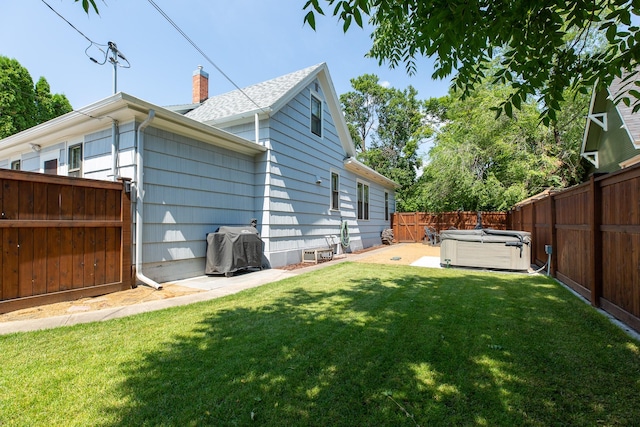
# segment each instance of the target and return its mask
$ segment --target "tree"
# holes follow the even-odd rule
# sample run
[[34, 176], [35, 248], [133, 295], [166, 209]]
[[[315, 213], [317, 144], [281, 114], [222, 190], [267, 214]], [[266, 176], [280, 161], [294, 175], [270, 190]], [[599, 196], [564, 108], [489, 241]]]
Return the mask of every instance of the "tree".
[[[89, 14], [89, 10], [90, 6], [91, 6], [96, 14], [100, 14], [99, 13], [95, 0], [81, 0], [81, 2], [83, 8], [86, 13]], [[74, 2], [79, 2], [80, 0], [74, 0]]]
[[66, 96], [59, 94], [51, 94], [49, 85], [47, 81], [44, 77], [40, 77], [35, 87], [36, 119], [36, 123], [42, 123], [64, 114], [73, 110]]
[[[541, 116], [546, 125], [556, 120], [567, 89], [587, 93], [595, 84], [599, 88], [606, 88], [616, 76], [621, 77], [626, 70], [632, 73], [628, 76], [633, 81], [640, 58], [640, 27], [632, 23], [632, 17], [640, 16], [640, 3], [636, 0], [579, 0], [563, 1], [481, 0], [474, 2], [463, 0], [325, 0], [326, 5], [333, 6], [333, 14], [343, 22], [343, 28], [346, 32], [353, 21], [362, 28], [366, 17], [373, 28], [373, 43], [368, 55], [395, 67], [403, 63], [410, 74], [416, 71], [416, 58], [422, 56], [435, 57], [434, 78], [445, 78], [457, 72], [451, 85], [466, 99], [488, 76], [493, 82], [509, 85], [512, 89], [492, 107], [499, 114], [504, 113], [509, 117], [534, 95], [542, 106]], [[303, 8], [308, 11], [303, 21], [315, 29], [315, 14], [325, 14], [319, 0], [307, 0]], [[636, 98], [635, 108], [640, 108], [640, 82], [634, 82], [622, 102], [630, 103], [629, 97]], [[601, 34], [607, 44], [603, 50], [590, 49], [593, 31]], [[491, 69], [488, 64], [499, 54], [502, 58], [498, 68]]]
[[340, 100], [350, 133], [356, 147], [362, 154], [367, 150], [366, 142], [370, 140], [370, 133], [376, 131], [378, 111], [384, 103], [387, 96], [388, 90], [379, 84], [379, 79], [376, 75], [370, 74], [367, 74], [350, 80], [352, 86], [355, 90], [344, 94], [340, 95]]
[[33, 84], [31, 77], [27, 70], [19, 64], [18, 60], [0, 56], [0, 139], [36, 125], [35, 98]]
[[350, 80], [354, 91], [341, 95], [340, 99], [351, 135], [359, 152], [358, 157], [363, 163], [385, 176], [399, 183], [401, 187], [396, 192], [396, 199], [399, 209], [404, 209], [404, 204], [408, 199], [416, 180], [417, 171], [421, 166], [421, 159], [418, 153], [418, 149], [421, 143], [433, 133], [424, 119], [423, 102], [417, 98], [417, 91], [412, 87], [402, 90], [382, 86], [377, 75], [366, 74]]
[[511, 118], [503, 116], [496, 119], [488, 107], [497, 101], [504, 98], [512, 88], [505, 85], [495, 85], [486, 81], [463, 101], [452, 95], [428, 103], [444, 123], [435, 139], [435, 144], [429, 153], [430, 160], [416, 186], [417, 191], [413, 195], [414, 210], [440, 211], [463, 210], [506, 210], [518, 202], [549, 187], [566, 187], [580, 182], [582, 171], [579, 152], [588, 104], [588, 97], [564, 95], [567, 99], [561, 109], [557, 121], [547, 127], [539, 121], [539, 105], [535, 102], [524, 102]]
[[16, 60], [0, 56], [0, 137], [1, 139], [73, 110], [65, 95], [51, 94], [49, 85], [44, 77], [41, 77], [35, 87], [29, 72]]

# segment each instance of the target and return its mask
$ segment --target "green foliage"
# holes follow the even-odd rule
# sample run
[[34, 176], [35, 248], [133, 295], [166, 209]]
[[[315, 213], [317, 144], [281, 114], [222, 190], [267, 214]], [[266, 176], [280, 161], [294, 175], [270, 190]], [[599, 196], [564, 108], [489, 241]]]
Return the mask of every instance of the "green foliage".
[[552, 125], [547, 127], [539, 121], [539, 108], [536, 102], [524, 99], [511, 119], [504, 115], [496, 118], [490, 108], [496, 101], [509, 95], [511, 87], [484, 82], [463, 101], [456, 97], [450, 96], [428, 102], [434, 116], [439, 116], [444, 122], [429, 153], [430, 160], [418, 182], [414, 196], [415, 210], [438, 211], [465, 210], [476, 211], [505, 211], [518, 202], [549, 187], [567, 187], [581, 181], [583, 171], [579, 154], [588, 102], [586, 95], [568, 95]]
[[37, 112], [36, 119], [37, 123], [42, 123], [64, 114], [73, 110], [66, 96], [58, 94], [51, 94], [49, 85], [44, 77], [40, 77], [35, 87], [35, 97]]
[[[464, 0], [449, 0], [445, 2], [436, 0], [308, 0], [303, 7], [307, 12], [305, 23], [315, 28], [315, 13], [324, 14], [320, 2], [333, 6], [332, 14], [342, 20], [345, 32], [353, 20], [361, 27], [364, 15], [373, 27], [373, 45], [368, 55], [395, 67], [403, 63], [410, 74], [416, 71], [416, 58], [423, 56], [435, 58], [433, 78], [442, 79], [455, 73], [451, 86], [464, 98], [469, 97], [487, 78], [512, 88], [492, 106], [498, 117], [503, 114], [510, 117], [533, 96], [542, 107], [541, 116], [546, 126], [557, 120], [567, 90], [585, 91], [597, 83], [600, 89], [606, 87], [626, 70], [633, 71], [640, 60], [640, 29], [631, 19], [640, 15], [640, 4], [635, 0], [615, 0], [595, 2], [589, 0], [555, 1], [484, 0], [475, 2]], [[636, 99], [635, 109], [640, 109], [640, 91], [630, 92], [621, 99], [628, 104], [630, 96]], [[604, 41], [603, 49], [593, 49], [593, 34]], [[502, 58], [497, 69], [488, 65], [498, 55]]]
[[363, 163], [400, 184], [401, 188], [396, 191], [396, 201], [399, 210], [405, 209], [416, 180], [417, 171], [421, 166], [421, 159], [418, 153], [419, 144], [432, 134], [432, 130], [425, 118], [423, 104], [417, 97], [417, 91], [412, 87], [402, 90], [381, 86], [377, 76], [368, 74], [350, 80], [354, 90], [340, 96], [341, 103], [350, 132], [356, 146], [360, 153], [359, 158]]
[[95, 0], [75, 0], [73, 1], [77, 2], [81, 1], [82, 6], [84, 10], [88, 15], [89, 11], [90, 5], [96, 14], [100, 14], [99, 13]]
[[65, 95], [51, 94], [49, 85], [44, 77], [41, 77], [35, 86], [29, 72], [16, 60], [0, 56], [0, 138], [6, 137], [71, 111], [72, 107]]
[[366, 74], [350, 80], [354, 91], [340, 95], [340, 100], [354, 144], [359, 151], [363, 152], [367, 150], [366, 143], [370, 138], [371, 131], [375, 132], [375, 128], [377, 120], [378, 112], [386, 100], [388, 90], [379, 84], [379, 79], [376, 75], [370, 74]]
[[27, 70], [19, 64], [18, 60], [0, 56], [0, 139], [36, 125], [36, 108], [35, 97], [32, 78]]

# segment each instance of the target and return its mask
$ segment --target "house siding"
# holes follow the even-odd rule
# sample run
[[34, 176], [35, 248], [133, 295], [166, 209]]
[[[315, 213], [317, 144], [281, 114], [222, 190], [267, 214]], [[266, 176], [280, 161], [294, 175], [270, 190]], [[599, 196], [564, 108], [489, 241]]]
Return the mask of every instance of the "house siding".
[[[107, 180], [112, 180], [112, 166], [111, 155], [113, 139], [112, 138], [112, 129], [110, 127], [100, 131], [85, 135], [84, 139], [83, 156], [83, 177], [92, 179]], [[135, 171], [134, 164], [136, 129], [136, 123], [133, 121], [121, 124], [117, 127], [118, 162], [118, 170], [116, 173], [121, 177], [133, 179]]]
[[[351, 238], [350, 250], [357, 250], [380, 243], [380, 231], [390, 226], [384, 219], [384, 187], [370, 182], [370, 221], [360, 221], [356, 220], [356, 191], [357, 175], [344, 169], [344, 151], [326, 102], [323, 102], [323, 129], [321, 138], [310, 131], [310, 107], [312, 90], [324, 100], [323, 92], [317, 90], [316, 82], [312, 82], [268, 120], [268, 137], [265, 144], [269, 149], [263, 160], [256, 162], [257, 177], [256, 182], [266, 181], [267, 204], [255, 208], [260, 215], [267, 258], [274, 267], [300, 262], [302, 249], [332, 246], [338, 243], [342, 221], [347, 221]], [[340, 211], [330, 210], [331, 170], [338, 172], [340, 176]], [[240, 126], [228, 126], [225, 130], [247, 138], [255, 130]], [[261, 203], [259, 194], [256, 202]], [[317, 177], [322, 180], [316, 184]], [[261, 129], [261, 138], [265, 135]], [[393, 192], [389, 190], [391, 200]]]
[[603, 172], [608, 173], [620, 170], [619, 163], [636, 155], [640, 154], [640, 150], [635, 149], [631, 141], [620, 117], [612, 103], [609, 102], [608, 115], [608, 132], [603, 132], [599, 150], [599, 165], [598, 172]]
[[169, 132], [150, 127], [145, 130], [144, 159], [144, 195], [143, 264], [146, 275], [160, 282], [203, 274], [206, 254], [206, 235], [222, 225], [248, 225], [255, 215], [254, 160], [252, 156], [243, 155]]
[[[295, 86], [297, 93], [291, 98], [286, 93], [287, 105], [273, 104], [270, 115], [263, 115], [259, 123], [259, 143], [267, 150], [256, 154], [243, 154], [182, 135], [199, 135], [202, 127], [181, 128], [180, 123], [159, 115], [165, 121], [152, 121], [144, 132], [144, 220], [142, 258], [144, 274], [159, 282], [203, 275], [206, 252], [206, 235], [223, 225], [248, 225], [253, 218], [258, 219], [258, 229], [264, 242], [265, 255], [273, 268], [301, 261], [301, 250], [338, 245], [342, 222], [348, 223], [351, 240], [348, 250], [354, 251], [380, 243], [380, 232], [390, 226], [384, 218], [384, 193], [383, 178], [372, 182], [359, 175], [358, 168], [345, 169], [345, 156], [354, 154], [350, 141], [340, 139], [346, 132], [342, 118], [337, 116], [335, 124], [331, 112], [336, 113], [338, 105], [333, 93], [325, 94], [326, 75], [318, 74], [316, 79], [302, 88]], [[112, 121], [90, 121], [88, 117], [75, 128], [62, 129], [55, 135], [64, 135], [65, 140], [53, 141], [51, 134], [42, 136], [42, 152], [32, 152], [24, 139], [21, 148], [21, 165], [24, 170], [42, 171], [43, 160], [56, 156], [59, 160], [58, 174], [66, 174], [68, 145], [83, 143], [82, 177], [112, 181]], [[122, 122], [117, 124], [117, 175], [135, 180], [137, 132], [143, 116], [133, 111], [119, 115]], [[366, 182], [370, 189], [370, 217], [365, 221], [356, 219], [357, 203], [356, 187], [359, 181]], [[227, 126], [215, 125], [250, 142], [256, 138], [255, 123], [252, 117], [245, 122], [237, 120]], [[311, 133], [311, 93], [322, 99], [322, 137]], [[331, 210], [331, 171], [340, 175], [339, 210]], [[7, 150], [3, 165], [9, 167], [17, 152]], [[393, 188], [385, 188], [389, 192], [390, 212], [395, 211]], [[204, 141], [217, 138], [216, 133], [204, 131]], [[116, 105], [130, 96], [113, 95]], [[84, 135], [79, 132], [87, 126], [96, 126]], [[126, 101], [142, 106], [142, 100]], [[222, 135], [220, 144], [228, 143]]]
[[[627, 129], [628, 124], [624, 124], [619, 110], [612, 101], [603, 95], [597, 96], [593, 106], [592, 113], [597, 113], [606, 112], [607, 118], [607, 132], [603, 131], [601, 127], [596, 124], [588, 122], [589, 130], [589, 139], [585, 146], [585, 152], [598, 151], [598, 168], [590, 164], [587, 172], [610, 173], [621, 169], [620, 163], [635, 156], [640, 154], [640, 149], [636, 149], [630, 137], [630, 133]], [[632, 129], [631, 135], [636, 134]], [[637, 126], [633, 122], [630, 126]]]

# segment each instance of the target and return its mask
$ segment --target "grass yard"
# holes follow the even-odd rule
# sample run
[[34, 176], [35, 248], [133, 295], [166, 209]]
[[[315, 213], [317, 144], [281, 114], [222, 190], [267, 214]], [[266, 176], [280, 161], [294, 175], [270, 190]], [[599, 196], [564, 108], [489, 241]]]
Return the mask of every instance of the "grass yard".
[[198, 426], [202, 425], [319, 426], [406, 426], [465, 425], [473, 426], [632, 425], [640, 424], [640, 344], [609, 323], [606, 319], [551, 280], [544, 277], [352, 263], [343, 263], [217, 300], [100, 323], [0, 337], [0, 426]]

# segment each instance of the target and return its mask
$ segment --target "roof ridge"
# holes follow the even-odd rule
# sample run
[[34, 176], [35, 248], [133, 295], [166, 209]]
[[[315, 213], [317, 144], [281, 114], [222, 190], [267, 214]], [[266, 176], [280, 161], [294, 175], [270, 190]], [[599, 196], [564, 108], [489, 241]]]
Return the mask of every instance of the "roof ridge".
[[312, 71], [321, 66], [324, 63], [320, 63], [315, 65], [311, 66], [295, 71], [282, 75], [278, 76], [268, 80], [263, 81], [246, 86], [239, 89], [235, 89], [225, 92], [221, 94], [215, 95], [209, 98], [210, 99], [230, 94], [237, 93], [243, 90], [267, 84], [270, 82], [278, 81], [287, 79], [297, 74], [305, 72], [304, 74], [307, 75]]
[[208, 122], [227, 118], [259, 109], [267, 109], [271, 107], [284, 97], [298, 84], [326, 63], [320, 63], [299, 70], [248, 86], [210, 97], [199, 106], [185, 114], [189, 117], [202, 122]]

